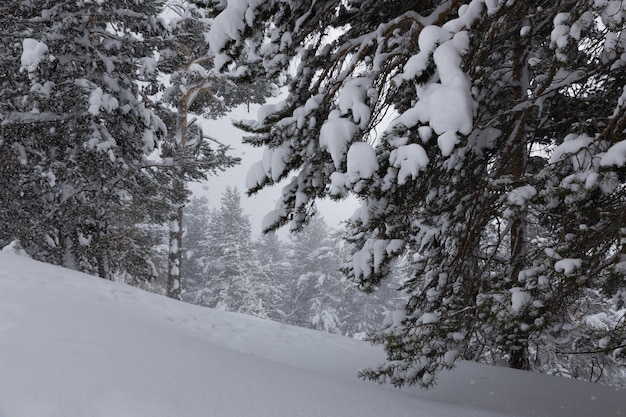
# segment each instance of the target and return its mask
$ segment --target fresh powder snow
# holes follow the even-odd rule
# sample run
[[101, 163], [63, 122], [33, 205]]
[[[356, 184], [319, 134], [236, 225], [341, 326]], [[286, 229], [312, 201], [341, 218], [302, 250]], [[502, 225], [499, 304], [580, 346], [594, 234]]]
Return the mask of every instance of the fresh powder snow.
[[31, 38], [27, 38], [23, 40], [23, 51], [21, 57], [21, 67], [29, 72], [34, 71], [45, 55], [48, 51], [48, 46], [44, 43]]
[[[441, 375], [437, 387], [427, 391], [416, 388], [396, 389], [356, 379], [357, 370], [384, 361], [384, 352], [364, 342], [242, 315], [186, 304], [124, 285], [38, 262], [4, 251], [0, 257], [0, 417], [188, 417], [209, 416], [232, 417], [334, 417], [404, 416], [419, 417], [601, 416], [605, 417], [626, 415], [625, 391], [595, 384], [497, 367], [463, 363], [453, 371]], [[452, 361], [457, 352], [451, 351], [445, 357]]]
[[355, 183], [362, 179], [368, 179], [372, 177], [378, 168], [378, 164], [375, 150], [371, 145], [365, 142], [356, 142], [351, 145], [347, 155], [347, 163], [348, 177], [351, 183]]

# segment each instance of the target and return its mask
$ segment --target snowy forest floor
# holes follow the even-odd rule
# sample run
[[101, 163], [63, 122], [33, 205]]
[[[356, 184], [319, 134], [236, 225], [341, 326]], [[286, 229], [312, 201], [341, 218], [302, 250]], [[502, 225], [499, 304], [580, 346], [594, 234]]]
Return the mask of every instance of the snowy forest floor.
[[416, 388], [396, 389], [358, 380], [357, 370], [375, 365], [384, 359], [383, 352], [365, 342], [249, 317], [181, 303], [127, 286], [5, 253], [0, 253], [0, 417], [184, 417], [217, 416], [221, 417], [398, 416], [424, 417], [513, 416], [562, 416], [593, 417], [626, 416], [626, 391], [600, 385], [495, 367], [463, 363], [453, 371], [442, 375], [437, 386], [427, 392]]

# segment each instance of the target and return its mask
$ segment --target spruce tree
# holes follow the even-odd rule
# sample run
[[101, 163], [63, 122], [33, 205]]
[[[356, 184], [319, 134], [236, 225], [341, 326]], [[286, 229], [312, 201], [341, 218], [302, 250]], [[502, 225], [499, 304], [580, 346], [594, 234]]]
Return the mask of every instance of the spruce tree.
[[260, 235], [253, 244], [253, 248], [255, 252], [257, 261], [257, 269], [262, 270], [272, 288], [271, 296], [266, 299], [265, 304], [268, 318], [285, 323], [287, 322], [287, 314], [285, 310], [285, 301], [290, 296], [287, 289], [292, 280], [292, 274], [291, 272], [293, 265], [290, 261], [288, 250], [288, 245], [281, 240], [276, 233], [269, 233]]
[[340, 262], [330, 236], [330, 230], [322, 218], [316, 216], [300, 231], [291, 237], [291, 276], [287, 285], [288, 295], [284, 309], [286, 314], [286, 322], [293, 325], [321, 330], [337, 334], [342, 334], [342, 309], [345, 296], [345, 279], [339, 274], [339, 266]]
[[180, 1], [168, 3], [168, 9], [172, 15], [169, 21], [170, 38], [159, 51], [158, 69], [168, 78], [168, 86], [160, 96], [160, 85], [152, 85], [153, 98], [162, 106], [161, 111], [168, 114], [167, 121], [169, 132], [167, 144], [163, 149], [163, 156], [171, 162], [171, 182], [169, 186], [171, 195], [171, 206], [169, 210], [169, 221], [170, 231], [168, 265], [168, 297], [180, 298], [182, 289], [181, 280], [185, 272], [181, 271], [184, 226], [183, 222], [184, 208], [190, 195], [186, 185], [188, 181], [206, 180], [208, 175], [213, 174], [239, 163], [239, 158], [229, 155], [231, 149], [223, 144], [210, 133], [203, 132], [199, 122], [202, 117], [214, 118], [222, 116], [230, 109], [242, 103], [260, 103], [270, 94], [269, 83], [262, 79], [253, 80], [234, 74], [222, 74], [215, 70], [214, 56], [209, 52], [206, 40], [210, 29], [214, 10], [201, 2]]
[[349, 253], [349, 247], [340, 239], [341, 234], [329, 228], [322, 217], [315, 216], [298, 232], [291, 236], [290, 271], [285, 282], [286, 294], [284, 307], [286, 323], [356, 338], [362, 339], [383, 324], [386, 314], [392, 312], [400, 296], [396, 290], [407, 273], [401, 265], [394, 267], [394, 273], [378, 291], [367, 293], [360, 290], [355, 283], [347, 279], [341, 272], [341, 268]]
[[163, 37], [164, 29], [157, 17], [162, 3], [158, 1], [108, 2], [42, 1], [34, 2], [14, 0], [2, 5], [2, 32], [4, 40], [0, 52], [3, 72], [0, 82], [0, 153], [2, 157], [3, 196], [1, 204], [3, 240], [19, 239], [28, 252], [38, 259], [78, 269], [111, 279], [118, 273], [131, 273], [137, 276], [152, 277], [155, 273], [147, 255], [158, 238], [142, 225], [163, 221], [159, 174], [146, 167], [146, 162], [164, 136], [166, 129], [160, 118], [141, 100], [139, 82], [151, 80], [150, 62]]
[[158, 68], [168, 79], [169, 86], [159, 95], [161, 89], [159, 84], [154, 85], [151, 92], [162, 106], [161, 111], [167, 114], [167, 123], [169, 131], [168, 141], [163, 149], [163, 155], [170, 164], [171, 181], [169, 185], [171, 204], [168, 211], [169, 219], [168, 282], [167, 293], [170, 298], [180, 299], [182, 295], [182, 254], [184, 227], [183, 220], [184, 207], [190, 195], [186, 185], [188, 180], [207, 180], [207, 175], [238, 163], [239, 159], [228, 155], [229, 148], [210, 138], [196, 122], [198, 117], [204, 114], [222, 115], [226, 108], [220, 96], [226, 78], [212, 73], [213, 61], [205, 47], [204, 37], [209, 28], [209, 22], [202, 10], [189, 2], [172, 2], [168, 7], [174, 13], [169, 22], [171, 35], [169, 40], [159, 52]]
[[267, 318], [270, 307], [275, 304], [277, 290], [271, 281], [271, 277], [259, 263], [252, 245], [250, 223], [241, 206], [241, 197], [237, 189], [227, 187], [222, 197], [220, 207], [212, 212], [210, 216], [207, 250], [205, 257], [204, 281], [202, 287], [195, 298], [199, 304], [223, 310], [253, 315], [258, 317]]
[[[578, 353], [620, 355], [626, 340], [623, 316], [601, 332], [579, 324], [591, 312], [579, 302], [598, 292], [608, 299], [624, 290], [624, 188], [623, 184], [625, 111], [623, 25], [626, 18], [623, 2], [584, 0], [546, 2], [489, 0], [401, 2], [355, 0], [313, 2], [280, 1], [229, 3], [214, 22], [214, 29], [230, 25], [232, 30], [211, 32], [209, 39], [220, 68], [230, 71], [254, 66], [272, 77], [286, 71], [297, 56], [297, 72], [289, 84], [289, 96], [280, 104], [262, 109], [259, 120], [240, 124], [252, 134], [246, 141], [266, 148], [264, 158], [252, 168], [248, 184], [251, 193], [286, 179], [287, 183], [276, 209], [265, 218], [268, 231], [289, 223], [291, 229], [301, 229], [311, 216], [317, 198], [342, 198], [351, 193], [361, 198], [362, 206], [350, 221], [347, 237], [353, 249], [345, 271], [362, 288], [370, 292], [389, 276], [391, 265], [400, 255], [410, 259], [412, 275], [403, 286], [407, 301], [391, 322], [371, 339], [385, 347], [389, 361], [361, 374], [382, 383], [432, 385], [439, 371], [452, 367], [459, 358], [484, 360], [486, 351], [493, 352], [493, 359], [507, 358], [511, 367], [541, 369], [539, 352], [550, 337], [569, 335], [572, 329], [585, 333], [591, 347]], [[386, 114], [394, 119], [386, 126], [382, 122]]]
[[185, 278], [182, 282], [183, 286], [182, 297], [183, 300], [191, 303], [198, 303], [196, 298], [204, 283], [204, 271], [206, 264], [206, 258], [208, 250], [208, 240], [210, 233], [209, 223], [210, 221], [210, 213], [209, 200], [205, 197], [192, 197], [184, 212], [184, 231], [182, 253], [182, 265], [185, 272]]

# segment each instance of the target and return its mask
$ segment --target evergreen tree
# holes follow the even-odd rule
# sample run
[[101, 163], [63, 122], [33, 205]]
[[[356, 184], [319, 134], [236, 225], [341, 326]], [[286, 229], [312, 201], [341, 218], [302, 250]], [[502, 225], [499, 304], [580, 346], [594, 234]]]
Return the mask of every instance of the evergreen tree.
[[291, 237], [290, 263], [291, 267], [285, 281], [286, 294], [284, 307], [286, 323], [352, 337], [363, 338], [383, 323], [386, 312], [393, 311], [398, 295], [395, 290], [404, 275], [404, 268], [395, 268], [395, 275], [375, 293], [366, 293], [359, 290], [355, 284], [342, 275], [341, 268], [347, 254], [347, 249], [338, 232], [332, 232], [321, 217], [316, 216], [298, 232]]
[[[215, 71], [214, 57], [207, 51], [206, 38], [211, 26], [212, 10], [199, 2], [180, 1], [168, 3], [169, 10], [174, 12], [169, 24], [172, 36], [166, 46], [159, 51], [159, 69], [168, 76], [169, 85], [158, 99], [168, 107], [162, 112], [171, 112], [167, 120], [170, 134], [168, 144], [164, 149], [164, 154], [171, 162], [171, 190], [172, 204], [169, 211], [170, 239], [168, 277], [168, 297], [181, 298], [181, 293], [183, 230], [183, 209], [190, 194], [186, 186], [188, 180], [206, 180], [208, 175], [239, 163], [239, 159], [228, 155], [229, 148], [204, 133], [196, 122], [198, 117], [208, 117], [213, 118], [224, 115], [226, 111], [239, 104], [263, 101], [270, 94], [269, 84], [262, 79], [251, 80], [240, 77], [234, 83], [231, 74], [221, 74]], [[158, 85], [152, 85], [152, 94], [159, 91]]]
[[[406, 258], [398, 258], [390, 267], [390, 273], [388, 278], [380, 284], [376, 291], [364, 291], [358, 287], [356, 283], [344, 277], [345, 296], [342, 323], [343, 321], [342, 334], [359, 339], [366, 339], [387, 323], [394, 315], [397, 307], [405, 301], [402, 293], [398, 291], [402, 284], [410, 275], [410, 264]], [[342, 259], [349, 258], [349, 252], [347, 248], [342, 249]]]
[[[579, 0], [550, 2], [477, 0], [412, 2], [368, 0], [304, 2], [282, 1], [214, 3], [225, 10], [216, 18], [209, 39], [220, 69], [256, 67], [273, 77], [287, 70], [294, 57], [298, 57], [297, 75], [289, 83], [289, 95], [281, 105], [264, 108], [259, 121], [240, 124], [254, 134], [246, 141], [266, 148], [263, 160], [253, 167], [248, 184], [252, 193], [295, 174], [267, 223], [268, 231], [290, 222], [291, 229], [301, 229], [314, 210], [317, 197], [341, 198], [352, 192], [364, 202], [351, 221], [347, 237], [353, 248], [346, 272], [362, 288], [371, 292], [389, 275], [392, 262], [402, 255], [411, 260], [411, 277], [402, 285], [407, 301], [388, 326], [371, 339], [385, 347], [389, 361], [363, 373], [364, 377], [393, 383], [431, 385], [440, 370], [452, 367], [459, 358], [482, 359], [488, 350], [517, 369], [542, 368], [534, 363], [548, 338], [571, 333], [572, 329], [584, 333], [591, 349], [578, 352], [620, 356], [626, 341], [623, 316], [601, 331], [579, 323], [591, 311], [581, 307], [597, 292], [607, 299], [624, 290], [624, 146], [625, 112], [623, 26], [626, 16], [622, 1]], [[387, 128], [380, 121], [391, 111], [397, 115]], [[227, 25], [234, 29], [226, 32], [216, 30]]]
[[265, 318], [268, 317], [268, 311], [277, 296], [271, 278], [261, 266], [257, 259], [252, 246], [250, 225], [248, 217], [243, 213], [240, 195], [236, 189], [228, 187], [222, 196], [220, 208], [211, 213], [209, 225], [210, 230], [205, 261], [206, 265], [204, 272], [205, 278], [204, 286], [196, 297], [197, 303], [223, 310], [243, 313]]
[[291, 238], [291, 276], [287, 286], [288, 295], [284, 309], [286, 313], [286, 322], [293, 325], [327, 331], [327, 332], [341, 334], [342, 324], [342, 306], [345, 296], [345, 281], [339, 273], [340, 262], [329, 234], [330, 230], [321, 217], [314, 217], [305, 227]]
[[292, 276], [291, 272], [292, 264], [289, 257], [287, 245], [281, 241], [275, 233], [262, 234], [253, 244], [258, 264], [258, 268], [264, 272], [272, 286], [272, 295], [265, 303], [268, 318], [281, 322], [286, 322], [286, 313], [284, 310], [285, 300], [289, 295], [286, 288], [291, 281]]
[[613, 298], [608, 298], [602, 292], [595, 290], [587, 290], [583, 297], [579, 297], [574, 303], [574, 307], [567, 311], [569, 324], [566, 328], [556, 329], [548, 334], [542, 335], [539, 343], [531, 344], [531, 350], [536, 349], [534, 353], [536, 367], [546, 373], [566, 376], [609, 385], [626, 387], [626, 357], [623, 346], [617, 349], [611, 347], [611, 341], [625, 329], [624, 316], [626, 312], [623, 305], [619, 305], [619, 297]]
[[[181, 277], [183, 236], [184, 231], [183, 218], [184, 207], [190, 194], [185, 183], [190, 180], [206, 180], [208, 175], [238, 163], [239, 159], [227, 155], [229, 148], [205, 135], [201, 128], [190, 116], [207, 114], [213, 116], [222, 115], [227, 108], [221, 96], [225, 91], [226, 77], [211, 73], [213, 61], [205, 47], [204, 37], [210, 26], [210, 22], [202, 11], [192, 3], [184, 2], [173, 2], [168, 5], [175, 15], [170, 20], [171, 39], [159, 52], [158, 69], [169, 77], [169, 85], [158, 99], [160, 104], [170, 106], [160, 110], [168, 115], [169, 140], [163, 150], [163, 155], [170, 163], [171, 182], [169, 186], [171, 198], [169, 213], [168, 293], [169, 297], [179, 299], [182, 293]], [[152, 84], [151, 93], [157, 94], [160, 89], [158, 84]]]
[[162, 222], [161, 175], [146, 167], [146, 162], [166, 133], [163, 121], [140, 100], [139, 81], [151, 81], [150, 62], [163, 37], [164, 29], [157, 18], [162, 3], [158, 1], [137, 1], [132, 4], [122, 1], [99, 2], [45, 1], [34, 2], [14, 0], [3, 4], [0, 22], [4, 39], [0, 52], [2, 63], [0, 86], [0, 152], [4, 162], [0, 168], [3, 181], [1, 241], [19, 239], [28, 252], [38, 259], [78, 269], [112, 279], [117, 273], [130, 273], [138, 277], [151, 277], [155, 275], [154, 265], [150, 263], [148, 254], [158, 237], [143, 225]]
[[197, 303], [196, 296], [204, 284], [205, 278], [204, 273], [209, 244], [208, 239], [210, 232], [210, 211], [209, 202], [206, 197], [202, 197], [198, 198], [194, 197], [186, 207], [183, 223], [185, 227], [182, 251], [183, 257], [183, 266], [184, 274], [182, 299], [188, 302]]

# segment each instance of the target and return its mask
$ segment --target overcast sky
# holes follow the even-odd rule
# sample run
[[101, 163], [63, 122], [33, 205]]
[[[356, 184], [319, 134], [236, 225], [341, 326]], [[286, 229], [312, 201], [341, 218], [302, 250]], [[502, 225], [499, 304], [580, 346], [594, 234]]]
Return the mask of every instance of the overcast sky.
[[[264, 216], [275, 207], [275, 203], [281, 193], [282, 184], [263, 190], [251, 197], [246, 196], [245, 178], [250, 167], [262, 158], [263, 149], [242, 144], [241, 139], [246, 133], [232, 126], [232, 120], [245, 119], [256, 119], [259, 105], [251, 106], [248, 114], [246, 106], [241, 106], [222, 119], [203, 121], [203, 127], [206, 134], [234, 148], [233, 156], [239, 156], [242, 160], [241, 164], [218, 175], [210, 177], [207, 182], [190, 184], [195, 196], [205, 196], [209, 198], [211, 207], [215, 208], [219, 207], [220, 198], [227, 186], [236, 187], [242, 196], [242, 205], [246, 214], [250, 216], [253, 238], [257, 237], [261, 231], [261, 222]], [[345, 202], [339, 203], [330, 200], [318, 202], [318, 208], [328, 225], [334, 228], [338, 228], [341, 221], [345, 220], [351, 216], [359, 205], [355, 199], [351, 199]], [[279, 234], [284, 237], [287, 233], [286, 228]]]

